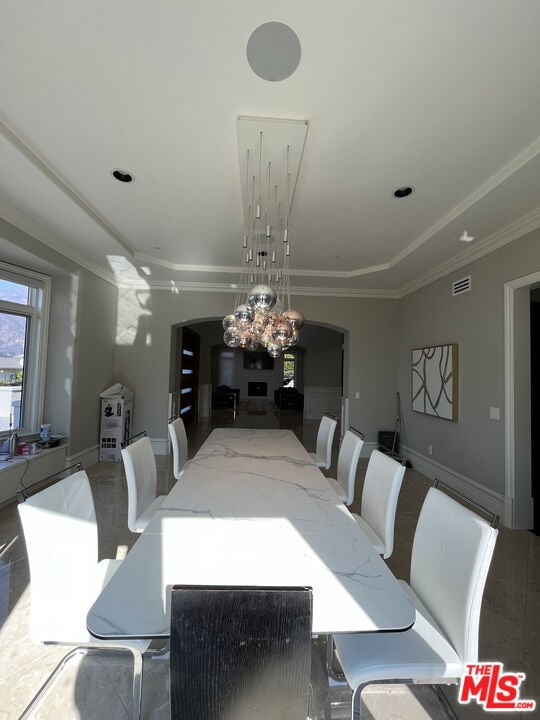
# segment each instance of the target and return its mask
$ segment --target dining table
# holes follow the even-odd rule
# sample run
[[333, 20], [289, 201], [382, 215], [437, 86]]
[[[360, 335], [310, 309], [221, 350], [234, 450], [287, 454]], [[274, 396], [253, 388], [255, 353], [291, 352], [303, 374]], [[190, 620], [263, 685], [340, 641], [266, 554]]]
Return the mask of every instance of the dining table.
[[92, 606], [86, 619], [89, 632], [100, 639], [169, 638], [171, 590], [174, 585], [243, 586], [309, 586], [313, 593], [312, 631], [314, 635], [407, 630], [414, 622], [414, 608], [397, 580], [366, 537], [292, 430], [221, 428], [212, 431]]

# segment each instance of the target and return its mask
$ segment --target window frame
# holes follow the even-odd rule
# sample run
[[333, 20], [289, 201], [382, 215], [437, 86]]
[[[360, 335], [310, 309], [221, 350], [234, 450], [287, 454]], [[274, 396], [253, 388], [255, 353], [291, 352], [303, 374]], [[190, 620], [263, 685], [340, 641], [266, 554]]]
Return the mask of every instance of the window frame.
[[285, 377], [285, 362], [289, 360], [287, 360], [286, 355], [293, 355], [292, 363], [293, 361], [293, 388], [297, 389], [298, 371], [298, 354], [295, 348], [287, 348], [283, 354], [283, 361], [282, 384], [284, 383]]
[[[23, 426], [16, 429], [23, 435], [38, 433], [43, 419], [49, 322], [52, 278], [41, 273], [0, 261], [0, 279], [28, 286], [28, 303], [25, 305], [0, 299], [0, 311], [28, 318], [29, 324], [26, 338], [24, 376], [21, 397], [21, 413], [24, 420]], [[5, 437], [10, 431], [0, 431], [0, 437]]]

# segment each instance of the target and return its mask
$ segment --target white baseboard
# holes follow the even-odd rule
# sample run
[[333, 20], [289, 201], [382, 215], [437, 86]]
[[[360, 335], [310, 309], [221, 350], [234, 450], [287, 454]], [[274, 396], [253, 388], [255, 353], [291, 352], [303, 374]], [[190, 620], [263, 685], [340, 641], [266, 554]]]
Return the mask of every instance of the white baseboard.
[[412, 463], [414, 469], [432, 479], [438, 479], [445, 483], [457, 492], [488, 511], [502, 517], [503, 509], [503, 495], [486, 487], [467, 477], [441, 464], [422, 454], [402, 445], [399, 452]]
[[65, 461], [65, 466], [68, 467], [80, 462], [83, 468], [87, 468], [99, 461], [99, 448], [97, 444], [94, 445], [89, 447], [72, 455], [66, 456]]
[[151, 438], [152, 448], [155, 455], [168, 455], [170, 447], [170, 442], [168, 438]]
[[[99, 458], [99, 446], [96, 444], [65, 458], [65, 467], [68, 467], [77, 463], [81, 463], [82, 467], [85, 469], [98, 462]], [[155, 455], [169, 455], [169, 438], [151, 438], [152, 447]]]

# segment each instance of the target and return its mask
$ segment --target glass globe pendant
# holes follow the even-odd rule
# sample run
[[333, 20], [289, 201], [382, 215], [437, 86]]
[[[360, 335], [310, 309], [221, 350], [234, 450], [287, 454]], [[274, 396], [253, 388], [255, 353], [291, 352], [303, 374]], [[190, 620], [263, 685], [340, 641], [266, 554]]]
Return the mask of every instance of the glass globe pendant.
[[226, 330], [231, 327], [235, 326], [236, 322], [236, 317], [232, 314], [228, 314], [223, 318], [222, 323], [223, 329]]
[[294, 309], [287, 309], [282, 314], [282, 318], [286, 320], [296, 332], [300, 332], [303, 328], [305, 319], [303, 314], [299, 311]]
[[247, 304], [255, 310], [265, 312], [270, 311], [275, 305], [277, 301], [277, 293], [270, 285], [262, 284], [255, 285], [249, 292], [247, 299]]
[[281, 344], [275, 341], [273, 341], [268, 343], [267, 347], [267, 351], [268, 353], [271, 357], [275, 358], [279, 357], [282, 351], [282, 348]]
[[239, 304], [234, 311], [234, 317], [237, 322], [245, 324], [251, 323], [253, 319], [254, 313], [253, 309], [249, 305], [245, 304]]
[[239, 347], [241, 339], [239, 335], [234, 327], [230, 327], [224, 332], [223, 339], [224, 343], [229, 347], [234, 348]]
[[293, 334], [293, 330], [290, 324], [286, 320], [281, 320], [275, 327], [273, 334], [274, 339], [278, 342], [283, 345], [289, 341]]

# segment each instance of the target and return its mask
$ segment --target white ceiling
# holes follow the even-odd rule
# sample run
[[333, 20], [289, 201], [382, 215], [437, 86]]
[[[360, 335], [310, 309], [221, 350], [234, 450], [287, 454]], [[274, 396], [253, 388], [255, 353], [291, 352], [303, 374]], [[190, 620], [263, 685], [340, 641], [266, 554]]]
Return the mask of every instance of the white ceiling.
[[[133, 0], [57, 0], [53, 3], [7, 0], [0, 6], [0, 111], [0, 207], [4, 218], [103, 276], [161, 286], [174, 282], [187, 288], [235, 283], [241, 258], [242, 212], [236, 122], [241, 115], [307, 120], [309, 125], [291, 217], [293, 285], [310, 292], [400, 294], [540, 225], [540, 2], [536, 0], [408, 0], [273, 1]], [[270, 20], [288, 24], [298, 36], [303, 53], [296, 73], [281, 82], [266, 82], [253, 73], [246, 59], [246, 44], [254, 28]], [[133, 172], [135, 183], [120, 184], [110, 176], [115, 167]], [[398, 201], [391, 192], [400, 185], [413, 185], [416, 193]], [[458, 239], [466, 229], [476, 240], [467, 246]]]

